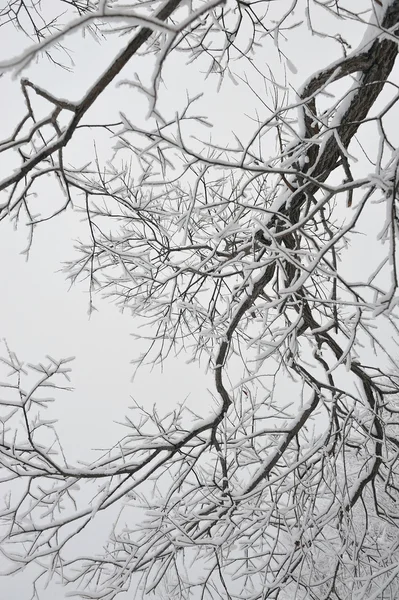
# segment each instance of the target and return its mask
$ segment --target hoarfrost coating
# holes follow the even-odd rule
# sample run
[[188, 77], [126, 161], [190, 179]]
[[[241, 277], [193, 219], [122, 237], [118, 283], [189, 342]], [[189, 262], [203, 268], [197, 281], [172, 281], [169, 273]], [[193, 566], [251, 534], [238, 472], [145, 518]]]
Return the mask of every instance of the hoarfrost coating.
[[[4, 281], [13, 279], [12, 300], [1, 298], [7, 318], [2, 381], [0, 451], [2, 556], [8, 573], [35, 570], [33, 591], [40, 600], [47, 577], [64, 584], [66, 594], [107, 599], [152, 592], [167, 598], [211, 597], [292, 599], [395, 598], [398, 594], [397, 562], [398, 496], [397, 195], [397, 33], [399, 29], [399, 2], [362, 1], [188, 2], [145, 3], [54, 1], [33, 6], [14, 0], [0, 14], [5, 39], [3, 93], [13, 99], [4, 107], [1, 214]], [[56, 255], [73, 287], [67, 303], [58, 280], [42, 273]], [[22, 268], [12, 248], [24, 249], [32, 260]], [[130, 358], [136, 371], [132, 384], [122, 385]], [[90, 327], [75, 315], [86, 308], [91, 316]], [[76, 352], [76, 367], [56, 358]], [[45, 340], [54, 358], [40, 359]], [[115, 302], [125, 315], [112, 316]], [[10, 219], [17, 231], [6, 230]]]

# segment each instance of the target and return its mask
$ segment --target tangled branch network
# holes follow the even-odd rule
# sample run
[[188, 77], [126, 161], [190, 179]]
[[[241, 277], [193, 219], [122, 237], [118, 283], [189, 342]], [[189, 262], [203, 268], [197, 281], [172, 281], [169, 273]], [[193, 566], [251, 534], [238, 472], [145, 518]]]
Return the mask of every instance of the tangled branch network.
[[[110, 297], [145, 327], [149, 351], [137, 359], [137, 369], [179, 355], [207, 366], [214, 376], [213, 410], [199, 415], [183, 403], [163, 413], [136, 404], [125, 418], [126, 434], [91, 463], [73, 463], [63, 450], [55, 424], [43, 418], [48, 390], [69, 389], [69, 361], [49, 358], [45, 364], [25, 365], [11, 349], [2, 358], [9, 378], [1, 387], [0, 480], [5, 492], [0, 514], [1, 548], [8, 574], [35, 562], [38, 569], [33, 598], [49, 573], [81, 598], [113, 599], [127, 591], [162, 598], [204, 598], [349, 600], [398, 598], [399, 494], [397, 268], [398, 205], [397, 72], [399, 0], [299, 0], [157, 1], [79, 0], [43, 2], [10, 0], [0, 12], [1, 26], [24, 40], [25, 50], [0, 62], [4, 82], [12, 73], [20, 91], [20, 112], [0, 147], [9, 169], [0, 184], [0, 219], [28, 226], [28, 254], [43, 221], [61, 218], [74, 209], [84, 218], [86, 234], [66, 266], [68, 278], [89, 290], [91, 308], [98, 293]], [[44, 65], [62, 81], [72, 67], [69, 46], [80, 48], [82, 31], [95, 42], [119, 46], [110, 63], [77, 99], [59, 97], [56, 84], [35, 79], [36, 65]], [[81, 554], [76, 543], [101, 514], [110, 514], [109, 537], [95, 554]], [[99, 151], [78, 159], [81, 141], [102, 139], [111, 154], [103, 162]], [[51, 204], [44, 199], [48, 180], [57, 192]], [[108, 93], [113, 100], [99, 112], [96, 107]], [[301, 70], [294, 65], [302, 50], [307, 57]], [[187, 93], [178, 91], [186, 77]], [[139, 97], [147, 106], [141, 115]]]

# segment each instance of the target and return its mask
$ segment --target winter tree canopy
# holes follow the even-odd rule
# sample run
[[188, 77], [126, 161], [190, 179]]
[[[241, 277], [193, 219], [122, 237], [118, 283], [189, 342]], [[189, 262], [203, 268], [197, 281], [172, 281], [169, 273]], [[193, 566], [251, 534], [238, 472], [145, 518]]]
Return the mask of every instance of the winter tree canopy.
[[[31, 366], [22, 349], [7, 348], [2, 359], [5, 369], [0, 396], [0, 546], [4, 573], [22, 572], [31, 562], [39, 569], [32, 597], [39, 598], [48, 577], [60, 582], [79, 598], [109, 600], [148, 594], [153, 598], [345, 600], [397, 599], [399, 592], [399, 481], [398, 176], [398, 68], [399, 0], [144, 0], [8, 0], [0, 10], [1, 33], [16, 42], [2, 45], [0, 86], [19, 94], [10, 119], [3, 119], [1, 145], [0, 228], [10, 221], [27, 232], [27, 257], [46, 221], [53, 220], [61, 227], [65, 213], [77, 211], [84, 223], [84, 233], [65, 258], [65, 277], [89, 292], [89, 310], [105, 295], [140, 325], [148, 350], [135, 360], [135, 370], [152, 363], [156, 368], [173, 355], [211, 372], [210, 409], [186, 406], [178, 396], [174, 408], [139, 406], [126, 410], [125, 434], [89, 464], [71, 459], [61, 446], [56, 423], [45, 418], [46, 404], [68, 386], [73, 364], [53, 357]], [[81, 553], [80, 544], [90, 524], [109, 514], [105, 543], [90, 554]]]

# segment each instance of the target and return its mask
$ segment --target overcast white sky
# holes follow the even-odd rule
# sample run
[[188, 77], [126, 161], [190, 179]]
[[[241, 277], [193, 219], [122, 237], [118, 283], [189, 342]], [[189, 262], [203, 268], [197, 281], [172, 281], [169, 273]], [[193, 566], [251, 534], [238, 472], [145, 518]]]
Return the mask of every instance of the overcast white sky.
[[[157, 369], [144, 371], [131, 381], [133, 370], [130, 360], [144, 350], [146, 343], [139, 342], [130, 335], [137, 332], [137, 325], [128, 312], [121, 314], [110, 302], [97, 300], [98, 311], [88, 318], [88, 301], [85, 284], [70, 288], [63, 273], [58, 272], [63, 262], [73, 256], [73, 240], [84, 232], [77, 216], [68, 211], [56, 219], [39, 226], [28, 263], [21, 253], [26, 244], [26, 234], [22, 226], [16, 233], [9, 222], [0, 223], [0, 279], [3, 283], [0, 298], [0, 335], [21, 360], [34, 363], [43, 360], [47, 353], [56, 358], [77, 356], [72, 365], [72, 384], [76, 390], [70, 393], [61, 393], [51, 412], [60, 419], [58, 430], [70, 458], [81, 457], [93, 447], [105, 447], [116, 440], [121, 429], [113, 421], [121, 421], [133, 396], [139, 403], [151, 407], [155, 402], [161, 407], [171, 407], [187, 398], [193, 406], [201, 407], [203, 415], [212, 405], [212, 399], [206, 388], [213, 388], [212, 373], [205, 374], [205, 365], [186, 364], [184, 358], [167, 360], [163, 374]], [[115, 54], [115, 47], [126, 40], [99, 45], [89, 37], [79, 40], [76, 36], [67, 43], [75, 52], [76, 72], [72, 75], [55, 68], [48, 63], [33, 66], [27, 74], [44, 87], [56, 81], [56, 94], [69, 100], [79, 100], [86, 85], [94, 81]], [[247, 126], [242, 114], [250, 114], [252, 107], [246, 106], [247, 90], [229, 83], [219, 96], [209, 81], [209, 95], [203, 99], [204, 107], [211, 106], [217, 122], [227, 135], [233, 122], [237, 132]], [[288, 55], [299, 71], [293, 82], [298, 85], [315, 70], [339, 56], [325, 54], [330, 44], [324, 41], [324, 52], [315, 52], [315, 38], [302, 39], [299, 31], [291, 36], [292, 45]], [[92, 122], [106, 110], [115, 115], [119, 110], [130, 111], [134, 99], [136, 111], [147, 112], [146, 100], [126, 88], [107, 91], [90, 113]], [[0, 132], [9, 131], [20, 107], [21, 97], [17, 83], [7, 75], [0, 82], [8, 101], [3, 100], [0, 118]], [[27, 599], [29, 574], [0, 580], [0, 600]], [[168, 69], [168, 91], [164, 96], [172, 105], [182, 95], [189, 80], [181, 75], [181, 67], [171, 63]], [[0, 57], [7, 57], [19, 50], [19, 36], [9, 27], [1, 30]], [[44, 190], [37, 202], [51, 206], [62, 199], [54, 197], [56, 190]], [[62, 600], [64, 592], [51, 589], [42, 599]], [[80, 152], [92, 152], [92, 142], [81, 143]], [[11, 165], [3, 162], [0, 166], [0, 177], [4, 176]], [[140, 69], [146, 69], [145, 60], [141, 59]], [[195, 75], [190, 83], [195, 87]]]

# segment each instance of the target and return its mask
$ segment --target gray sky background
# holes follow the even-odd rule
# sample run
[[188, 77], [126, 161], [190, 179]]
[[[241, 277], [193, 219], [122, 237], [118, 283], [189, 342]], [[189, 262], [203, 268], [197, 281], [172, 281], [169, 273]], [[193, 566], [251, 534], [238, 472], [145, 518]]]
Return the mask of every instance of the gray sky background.
[[[130, 334], [138, 332], [136, 323], [128, 312], [121, 314], [110, 302], [97, 300], [98, 311], [87, 317], [88, 299], [85, 283], [70, 288], [64, 274], [59, 272], [62, 262], [73, 257], [72, 240], [84, 234], [84, 228], [75, 214], [69, 210], [53, 220], [38, 227], [29, 261], [20, 253], [26, 245], [24, 226], [15, 231], [9, 222], [0, 223], [0, 279], [3, 283], [0, 298], [0, 335], [21, 360], [33, 363], [42, 361], [47, 353], [55, 358], [77, 356], [71, 365], [73, 392], [61, 394], [50, 410], [51, 416], [59, 418], [58, 431], [68, 456], [75, 459], [89, 455], [90, 448], [107, 446], [115, 441], [124, 430], [113, 421], [122, 421], [132, 397], [149, 409], [156, 402], [161, 410], [171, 408], [188, 397], [188, 403], [205, 415], [212, 406], [212, 398], [207, 389], [213, 390], [212, 373], [205, 374], [205, 365], [186, 364], [185, 357], [170, 359], [164, 364], [164, 371], [145, 369], [131, 382], [133, 371], [131, 360], [145, 349], [146, 343], [135, 340]], [[218, 95], [212, 81], [196, 83], [196, 67], [188, 67], [182, 76], [182, 57], [170, 60], [166, 69], [168, 89], [164, 94], [164, 103], [169, 103], [172, 116], [176, 103], [183, 97], [187, 86], [195, 93], [200, 85], [207, 93], [200, 103], [209, 112], [209, 106], [221, 137], [229, 135], [234, 122], [234, 131], [244, 133], [248, 124], [243, 114], [253, 114], [254, 106], [248, 106], [249, 93], [242, 84], [238, 87], [228, 82]], [[76, 71], [72, 74], [61, 71], [45, 61], [30, 68], [26, 74], [40, 85], [53, 89], [58, 96], [73, 100], [79, 99], [89, 82], [93, 82], [110, 62], [118, 46], [125, 43], [126, 37], [118, 41], [116, 37], [99, 45], [89, 37], [71, 36], [67, 44], [75, 53]], [[305, 40], [301, 28], [289, 34], [290, 44], [287, 54], [296, 67], [297, 75], [289, 74], [293, 83], [298, 86], [313, 72], [339, 57], [336, 46], [326, 40], [317, 40], [308, 33]], [[148, 106], [145, 98], [125, 87], [109, 89], [90, 111], [90, 121], [101, 120], [104, 110], [115, 117], [120, 109], [129, 115], [134, 101], [134, 112], [145, 115]], [[8, 133], [22, 105], [19, 84], [6, 74], [0, 81], [3, 97], [0, 119], [0, 130]], [[25, 575], [0, 579], [0, 600], [28, 599], [29, 582], [32, 571], [30, 567]], [[0, 58], [8, 57], [20, 50], [21, 37], [10, 27], [3, 29], [0, 41]], [[44, 189], [37, 203], [50, 206], [63, 201], [56, 189]], [[125, 69], [130, 72], [151, 73], [151, 63], [144, 58]], [[93, 146], [90, 140], [85, 146], [83, 135], [76, 163], [84, 162], [85, 152], [92, 156]], [[52, 586], [40, 599], [63, 600], [64, 592]], [[0, 177], [5, 176], [12, 165], [2, 161], [0, 165]], [[346, 29], [339, 31], [345, 38], [353, 24], [342, 22]], [[350, 33], [355, 45], [361, 33]], [[354, 9], [362, 4], [360, 0], [354, 3]]]

